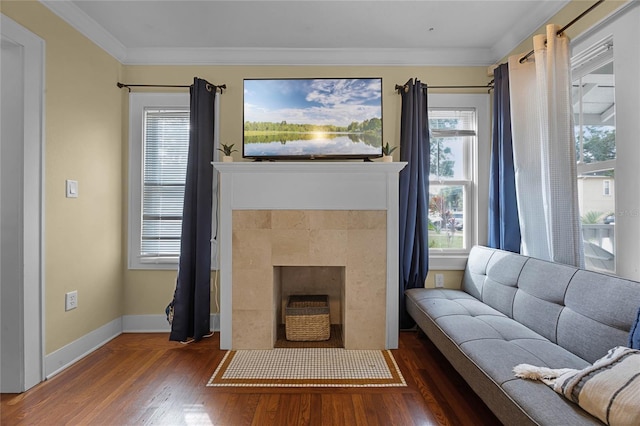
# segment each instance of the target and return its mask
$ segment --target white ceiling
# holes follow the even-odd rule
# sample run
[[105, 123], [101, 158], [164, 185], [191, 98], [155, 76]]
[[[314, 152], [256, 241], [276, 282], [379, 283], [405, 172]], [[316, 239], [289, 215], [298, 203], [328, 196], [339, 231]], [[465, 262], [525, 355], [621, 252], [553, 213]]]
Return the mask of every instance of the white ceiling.
[[124, 64], [244, 64], [338, 65], [490, 65], [500, 60], [570, 1], [568, 0], [424, 0], [402, 1], [366, 0], [291, 0], [287, 1], [249, 0], [222, 1], [218, 0], [40, 0], [50, 9]]

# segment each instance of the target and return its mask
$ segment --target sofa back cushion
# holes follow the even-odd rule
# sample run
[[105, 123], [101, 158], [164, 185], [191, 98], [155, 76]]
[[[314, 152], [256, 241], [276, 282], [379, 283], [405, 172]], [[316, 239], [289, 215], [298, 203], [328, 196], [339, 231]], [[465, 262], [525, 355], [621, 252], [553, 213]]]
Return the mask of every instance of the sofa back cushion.
[[492, 256], [496, 252], [493, 249], [481, 246], [475, 246], [471, 249], [464, 273], [462, 285], [462, 289], [469, 294], [482, 301], [482, 293], [487, 274], [487, 265]]
[[528, 257], [518, 280], [518, 290], [514, 301], [513, 318], [555, 343], [557, 343], [557, 323], [564, 305], [564, 297], [570, 281], [576, 272], [577, 268], [557, 263], [553, 263]]
[[601, 357], [611, 348], [625, 345], [640, 302], [640, 283], [612, 276], [584, 270], [572, 266], [549, 262], [509, 252], [480, 246], [472, 247], [463, 280], [462, 289], [485, 303], [591, 363]]
[[487, 276], [483, 290], [482, 297], [482, 301], [506, 315], [513, 318], [513, 311], [514, 301], [518, 288], [518, 279], [528, 258], [504, 251], [495, 251], [488, 263], [487, 268]]
[[613, 276], [582, 270], [578, 270], [569, 284], [564, 301], [565, 306], [558, 321], [558, 344], [566, 348], [589, 362], [593, 362], [606, 354], [608, 350], [616, 346], [625, 346], [640, 302], [640, 283]]

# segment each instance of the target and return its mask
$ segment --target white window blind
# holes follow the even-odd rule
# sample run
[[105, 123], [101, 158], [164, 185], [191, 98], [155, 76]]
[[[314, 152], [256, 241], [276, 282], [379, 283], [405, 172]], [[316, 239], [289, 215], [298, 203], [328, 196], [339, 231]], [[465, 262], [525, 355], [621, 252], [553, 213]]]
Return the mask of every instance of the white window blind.
[[189, 109], [158, 109], [144, 108], [144, 137], [142, 208], [142, 225], [140, 247], [140, 257], [158, 258], [179, 256], [183, 203], [189, 140]]

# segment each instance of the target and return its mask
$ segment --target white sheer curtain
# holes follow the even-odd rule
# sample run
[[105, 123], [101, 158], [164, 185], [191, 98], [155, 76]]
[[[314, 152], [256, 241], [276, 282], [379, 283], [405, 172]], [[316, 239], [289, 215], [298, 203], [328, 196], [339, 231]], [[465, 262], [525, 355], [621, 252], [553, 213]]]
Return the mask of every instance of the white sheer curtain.
[[534, 56], [520, 64], [521, 55], [509, 57], [510, 92], [514, 161], [518, 209], [522, 238], [522, 254], [538, 258], [583, 267], [584, 263], [580, 219], [578, 211], [574, 131], [572, 115], [569, 41], [566, 36], [556, 36], [557, 26], [548, 24], [545, 35], [534, 36]]

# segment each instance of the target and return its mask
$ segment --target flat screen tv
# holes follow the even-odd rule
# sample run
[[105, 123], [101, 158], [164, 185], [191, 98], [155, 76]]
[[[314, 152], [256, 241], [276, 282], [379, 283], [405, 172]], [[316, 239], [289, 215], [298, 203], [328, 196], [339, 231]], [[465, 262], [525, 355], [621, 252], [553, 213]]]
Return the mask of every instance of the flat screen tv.
[[257, 160], [300, 159], [368, 159], [382, 156], [382, 78], [316, 78], [312, 79], [244, 79], [243, 125], [243, 157]]

